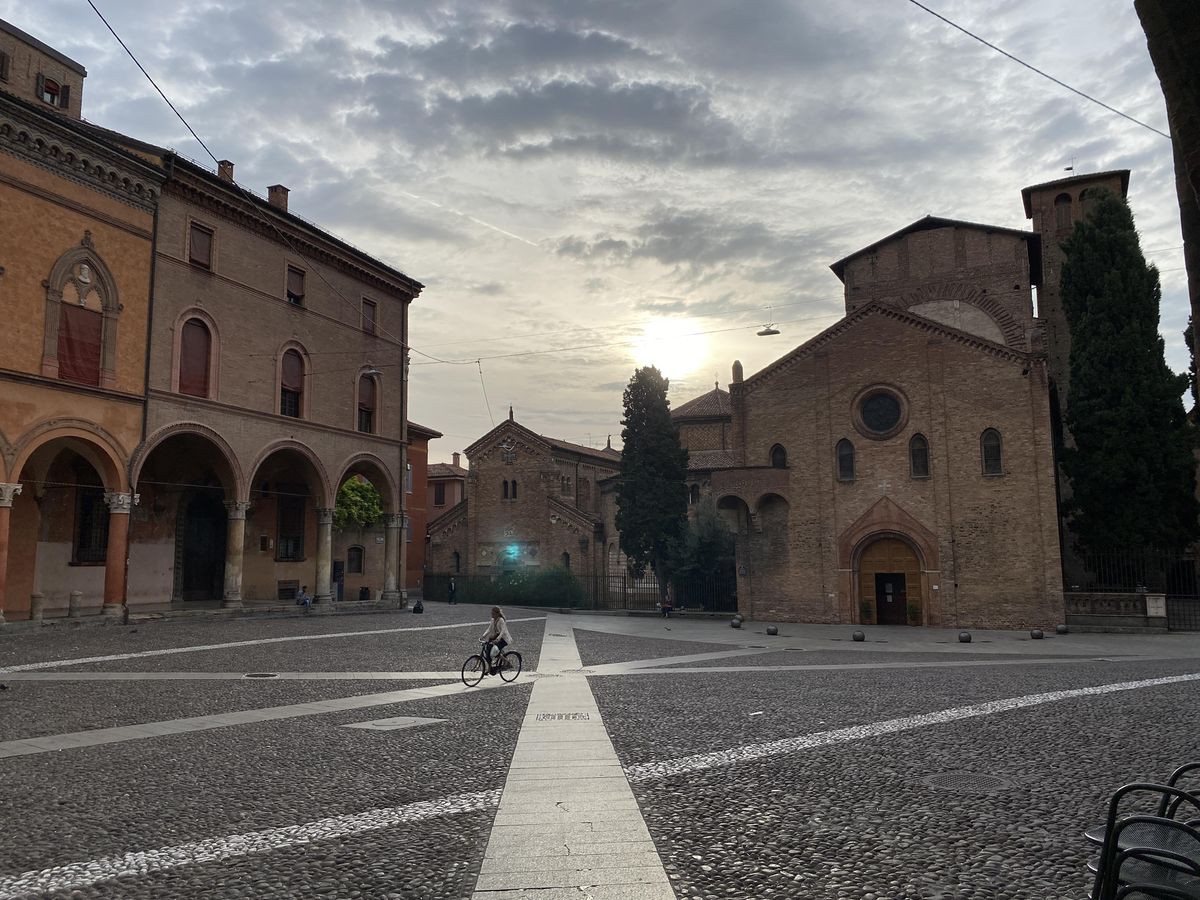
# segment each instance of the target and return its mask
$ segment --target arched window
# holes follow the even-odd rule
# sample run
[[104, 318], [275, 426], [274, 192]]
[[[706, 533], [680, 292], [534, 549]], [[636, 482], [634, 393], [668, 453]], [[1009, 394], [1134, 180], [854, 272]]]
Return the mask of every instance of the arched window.
[[179, 369], [179, 392], [194, 396], [209, 397], [209, 367], [212, 339], [208, 328], [201, 320], [193, 318], [186, 321], [183, 326], [180, 338]]
[[514, 478], [511, 483], [511, 499], [517, 499], [517, 482]]
[[773, 468], [778, 468], [782, 469], [787, 467], [787, 455], [786, 450], [781, 444], [776, 444], [771, 448], [770, 455], [770, 463]]
[[1066, 193], [1062, 193], [1056, 197], [1054, 202], [1055, 216], [1055, 227], [1058, 229], [1066, 229], [1071, 227], [1072, 223], [1071, 199], [1070, 195]]
[[570, 555], [567, 551], [562, 554], [562, 565], [565, 570], [570, 571], [571, 561]]
[[455, 573], [459, 573], [461, 570], [461, 555], [459, 551], [454, 551], [452, 556], [453, 564], [453, 569]]
[[376, 384], [374, 377], [364, 374], [359, 378], [358, 395], [358, 420], [357, 425], [358, 431], [370, 434], [375, 432]]
[[361, 546], [350, 546], [347, 551], [347, 573], [361, 575], [364, 570], [364, 548]]
[[981, 446], [982, 470], [985, 475], [1003, 475], [1002, 442], [1000, 432], [993, 428], [988, 428], [981, 434]]
[[503, 481], [502, 494], [502, 499], [509, 500], [509, 482], [507, 479]]
[[697, 484], [691, 484], [689, 491], [689, 501], [692, 505], [698, 503], [700, 499], [700, 486]]
[[280, 397], [280, 415], [301, 418], [303, 410], [304, 378], [304, 363], [300, 353], [294, 349], [289, 349], [284, 353], [281, 368]]
[[837, 468], [837, 476], [839, 481], [853, 481], [855, 477], [855, 453], [853, 444], [848, 439], [842, 439], [836, 444]]
[[929, 447], [927, 439], [922, 434], [915, 434], [910, 440], [909, 445], [910, 467], [910, 476], [916, 478], [930, 477]]

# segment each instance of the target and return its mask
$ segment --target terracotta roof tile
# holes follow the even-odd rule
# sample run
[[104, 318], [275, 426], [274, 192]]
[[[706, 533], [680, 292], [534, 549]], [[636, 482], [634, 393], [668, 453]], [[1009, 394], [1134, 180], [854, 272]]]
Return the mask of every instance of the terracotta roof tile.
[[717, 387], [712, 390], [683, 404], [670, 412], [673, 419], [724, 417], [731, 416], [730, 393]]

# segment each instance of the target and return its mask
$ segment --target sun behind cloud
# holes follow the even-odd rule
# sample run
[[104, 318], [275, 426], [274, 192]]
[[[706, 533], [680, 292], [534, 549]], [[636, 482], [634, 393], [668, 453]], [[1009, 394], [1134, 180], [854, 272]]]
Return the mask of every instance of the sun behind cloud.
[[682, 318], [653, 318], [645, 324], [641, 337], [637, 338], [632, 348], [633, 361], [639, 366], [654, 365], [669, 379], [680, 378], [690, 375], [706, 364], [709, 357], [709, 337], [699, 333], [702, 329], [698, 321]]

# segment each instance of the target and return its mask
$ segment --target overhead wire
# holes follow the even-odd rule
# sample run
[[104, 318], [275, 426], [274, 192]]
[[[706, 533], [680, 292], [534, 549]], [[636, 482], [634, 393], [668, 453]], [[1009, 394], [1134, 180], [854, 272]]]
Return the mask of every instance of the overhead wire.
[[1128, 114], [1063, 81], [990, 42], [925, 5], [917, 0], [909, 0], [909, 2], [950, 26], [1013, 61], [1073, 93], [1166, 139], [1171, 140], [1171, 135], [1135, 118]]

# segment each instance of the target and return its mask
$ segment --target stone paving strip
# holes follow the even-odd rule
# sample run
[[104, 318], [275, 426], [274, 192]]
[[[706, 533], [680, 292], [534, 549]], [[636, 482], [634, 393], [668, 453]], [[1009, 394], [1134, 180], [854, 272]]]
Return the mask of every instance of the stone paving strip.
[[[0, 900], [62, 890], [76, 890], [131, 874], [143, 874], [211, 861], [265, 853], [328, 838], [342, 837], [436, 817], [488, 810], [500, 803], [500, 789], [436, 799], [254, 832], [215, 838], [0, 877]], [[591, 857], [598, 872], [609, 871], [607, 864], [630, 859], [634, 869], [651, 868], [640, 864], [658, 858], [637, 808], [620, 798], [607, 802], [589, 817], [584, 792], [553, 804], [553, 813], [542, 804], [539, 818], [534, 822], [527, 799], [514, 792], [509, 821], [492, 829], [482, 872], [494, 874], [521, 860], [534, 859], [544, 872], [561, 866], [572, 872]], [[1076, 698], [1200, 681], [1200, 672], [1010, 698], [962, 707], [671, 760], [628, 766], [622, 773], [629, 781], [641, 782], [825, 746], [1006, 712]], [[514, 755], [507, 783], [555, 782], [566, 771], [572, 779], [617, 780], [611, 744], [593, 740], [544, 742]], [[675, 896], [668, 885], [650, 884], [608, 884], [581, 891], [579, 887], [553, 887], [476, 892], [472, 900], [586, 900], [671, 900]], [[540, 680], [533, 690], [573, 680], [567, 676]], [[553, 702], [574, 701], [574, 697], [558, 694]]]
[[[1018, 659], [899, 662], [885, 662], [830, 664], [749, 666], [683, 666], [658, 669], [656, 660], [606, 664], [588, 668], [584, 671], [590, 676], [659, 675], [766, 672], [947, 668], [959, 667], [1048, 665], [1105, 662], [1135, 662], [1175, 660], [1180, 657], [1148, 657], [1128, 658], [1096, 657], [1046, 658], [1029, 657]], [[707, 655], [715, 658], [738, 655], [759, 654], [770, 651], [753, 650]]]
[[[486, 625], [486, 621], [428, 626], [418, 626], [329, 633], [296, 635], [203, 645], [196, 645], [81, 658], [56, 660], [0, 667], [0, 676], [13, 672], [30, 671], [66, 666], [186, 653], [299, 641], [310, 641], [393, 633], [430, 631], [463, 628], [478, 628]], [[547, 618], [543, 615], [508, 619], [509, 623], [542, 620]]]
[[674, 893], [583, 673], [571, 626], [558, 620], [548, 620], [540, 657], [538, 681], [534, 685], [482, 863], [473, 900], [504, 900], [538, 898], [674, 900]]
[[478, 688], [467, 688], [461, 682], [403, 690], [201, 716], [24, 739], [0, 742], [0, 759], [105, 744], [292, 718], [462, 694], [481, 689], [491, 689], [511, 686], [498, 679], [483, 682]]

